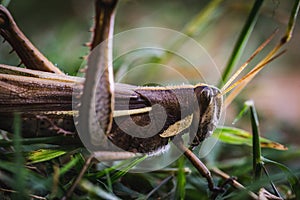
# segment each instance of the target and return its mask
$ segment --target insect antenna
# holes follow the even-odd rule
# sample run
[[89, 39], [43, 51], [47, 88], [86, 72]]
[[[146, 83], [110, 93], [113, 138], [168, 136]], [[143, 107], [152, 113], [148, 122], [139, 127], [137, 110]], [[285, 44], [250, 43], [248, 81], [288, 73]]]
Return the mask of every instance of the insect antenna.
[[261, 51], [264, 46], [271, 40], [274, 34], [274, 33], [262, 44], [240, 68], [230, 79], [224, 86], [221, 90], [220, 96], [221, 94], [221, 96], [227, 93], [235, 88], [235, 90], [231, 92], [229, 96], [226, 98], [224, 108], [223, 106], [224, 110], [240, 92], [255, 76], [260, 70], [264, 68], [267, 64], [275, 59], [281, 55], [286, 51], [284, 50], [280, 52], [281, 53], [276, 54], [281, 48], [283, 45], [290, 41], [296, 22], [297, 15], [300, 5], [299, 1], [295, 1], [295, 2], [292, 13], [289, 20], [287, 28], [285, 34], [281, 39], [277, 45], [269, 52], [265, 58], [258, 63], [254, 69], [253, 69], [247, 74], [239, 80], [232, 84], [232, 83], [241, 72], [249, 63], [257, 53]]
[[220, 95], [224, 95], [234, 89], [235, 89], [226, 99], [224, 104], [224, 108], [226, 108], [249, 82], [254, 78], [257, 73], [261, 70], [269, 63], [287, 51], [285, 50], [281, 51], [280, 53], [276, 54], [280, 49], [283, 45], [289, 41], [289, 37], [287, 36], [291, 34], [291, 32], [287, 31], [287, 33], [282, 38], [278, 44], [269, 52], [265, 58], [260, 61], [250, 72], [243, 77], [237, 81], [233, 83], [233, 82], [236, 78], [250, 62], [272, 39], [276, 32], [276, 30], [264, 43], [257, 48], [257, 49], [250, 57], [227, 82], [222, 88], [221, 91]]
[[221, 94], [223, 95], [230, 91], [232, 89], [228, 90], [227, 89], [240, 74], [248, 65], [258, 53], [262, 51], [265, 46], [272, 40], [278, 30], [277, 28], [269, 37], [269, 38], [256, 49], [249, 58], [230, 78], [225, 84], [222, 88], [221, 90]]
[[257, 64], [255, 68], [250, 71], [250, 72], [223, 91], [221, 91], [221, 95], [223, 95], [234, 89], [235, 89], [232, 93], [231, 92], [225, 100], [224, 107], [224, 108], [228, 107], [235, 98], [250, 81], [254, 78], [256, 74], [262, 70], [266, 65], [280, 56], [287, 51], [285, 49], [277, 54], [272, 56], [273, 57], [263, 59], [259, 64]]

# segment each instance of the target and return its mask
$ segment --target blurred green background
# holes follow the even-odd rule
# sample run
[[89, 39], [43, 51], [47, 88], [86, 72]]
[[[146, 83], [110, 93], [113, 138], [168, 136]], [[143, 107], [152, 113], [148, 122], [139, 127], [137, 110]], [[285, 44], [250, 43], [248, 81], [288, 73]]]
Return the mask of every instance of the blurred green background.
[[[81, 56], [87, 55], [89, 49], [82, 45], [90, 40], [90, 29], [93, 23], [94, 10], [93, 1], [79, 0], [67, 0], [61, 1], [57, 0], [47, 1], [30, 0], [24, 1], [12, 0], [8, 7], [20, 28], [39, 49], [54, 63], [70, 75], [75, 74], [82, 62]], [[239, 98], [241, 102], [248, 99], [254, 99], [263, 125], [264, 133], [269, 133], [271, 137], [288, 144], [300, 144], [299, 134], [300, 126], [300, 98], [299, 59], [300, 23], [298, 19], [292, 41], [286, 46], [288, 52], [270, 64], [248, 87]], [[116, 20], [115, 33], [139, 27], [156, 26], [182, 31], [193, 18], [206, 6], [209, 1], [186, 0], [188, 1], [171, 1], [121, 0], [118, 6]], [[253, 2], [239, 1], [224, 1], [212, 15], [206, 24], [192, 36], [206, 49], [222, 72]], [[277, 28], [279, 28], [279, 32], [273, 42], [274, 45], [284, 33], [293, 1], [265, 1], [253, 33], [250, 38], [245, 51], [241, 59], [240, 64], [248, 58], [251, 52]], [[8, 54], [11, 48], [8, 43], [0, 44], [0, 63], [16, 65], [20, 62], [15, 53]], [[235, 115], [232, 110], [237, 110], [233, 105], [227, 113], [229, 123]], [[258, 57], [262, 58], [264, 52]]]

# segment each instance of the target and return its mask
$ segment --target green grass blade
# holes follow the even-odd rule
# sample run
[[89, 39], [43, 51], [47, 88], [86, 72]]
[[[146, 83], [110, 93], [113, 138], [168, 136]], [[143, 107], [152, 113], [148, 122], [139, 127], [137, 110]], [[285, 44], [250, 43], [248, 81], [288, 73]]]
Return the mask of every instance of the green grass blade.
[[89, 192], [90, 194], [91, 199], [93, 199], [97, 197], [101, 199], [114, 200], [119, 200], [119, 198], [112, 193], [110, 193], [104, 190], [98, 186], [97, 186], [86, 180], [82, 180], [80, 183], [81, 188]]
[[295, 1], [291, 14], [288, 25], [286, 32], [286, 36], [285, 40], [288, 41], [291, 39], [292, 35], [296, 22], [296, 20], [298, 15], [300, 4], [300, 0], [295, 0]]
[[204, 29], [211, 19], [213, 15], [216, 11], [219, 5], [222, 1], [223, 0], [211, 0], [208, 5], [202, 10], [188, 23], [187, 23], [182, 32], [187, 35], [191, 37], [193, 37], [197, 35]]
[[16, 165], [14, 172], [15, 184], [13, 184], [13, 188], [18, 192], [14, 193], [14, 198], [17, 199], [29, 199], [29, 197], [26, 191], [26, 177], [27, 175], [26, 170], [24, 166], [25, 161], [22, 154], [21, 132], [21, 118], [19, 113], [15, 113], [14, 118], [13, 127], [14, 125], [14, 136], [13, 140], [15, 152], [15, 167]]
[[250, 109], [250, 115], [252, 131], [253, 139], [253, 143], [252, 147], [253, 153], [253, 162], [254, 178], [257, 179], [261, 178], [262, 171], [262, 167], [263, 163], [261, 159], [261, 152], [259, 127], [258, 116], [256, 110], [254, 106], [254, 102], [252, 101], [248, 101], [247, 104], [249, 105]]
[[247, 112], [249, 108], [249, 106], [245, 103], [243, 108], [237, 116], [232, 123], [233, 124], [237, 123]]
[[113, 187], [112, 184], [113, 186], [112, 181], [110, 175], [110, 173], [106, 170], [104, 170], [106, 174], [107, 186], [108, 190], [111, 192], [113, 192]]
[[185, 157], [181, 156], [179, 160], [178, 161], [178, 165], [177, 180], [175, 196], [175, 199], [181, 199], [183, 200], [185, 197], [185, 190], [186, 180], [186, 176], [184, 168], [185, 161]]
[[141, 162], [147, 158], [147, 155], [144, 156], [139, 158], [138, 158], [134, 160], [129, 164], [125, 166], [125, 167], [118, 171], [114, 174], [113, 175], [111, 178], [112, 183], [113, 182], [117, 181], [120, 177], [124, 176], [128, 171]]
[[8, 6], [11, 1], [12, 0], [2, 0], [1, 3], [3, 6], [8, 7]]
[[[229, 127], [223, 126], [225, 127], [219, 127], [214, 131], [213, 136], [214, 137], [215, 137], [221, 141], [228, 144], [253, 146], [252, 145], [252, 138], [253, 138], [252, 134], [247, 131], [237, 128], [233, 127]], [[283, 145], [268, 139], [261, 137], [260, 138], [260, 143], [261, 147], [266, 148], [270, 148], [280, 150], [288, 150], [286, 149], [288, 148]]]
[[67, 152], [62, 150], [48, 149], [41, 149], [39, 150], [30, 152], [27, 157], [28, 161], [29, 160], [28, 164], [32, 164], [37, 163], [48, 161], [63, 155], [67, 153]]
[[[97, 172], [98, 173], [90, 173], [86, 176], [90, 178], [92, 177], [96, 178], [100, 178], [108, 175], [106, 174], [109, 173], [115, 173], [116, 177], [112, 176], [111, 178], [112, 184], [115, 180], [116, 182], [115, 178], [117, 179], [122, 176], [116, 175], [118, 173], [122, 173], [121, 171], [125, 170], [126, 171], [123, 175], [127, 173], [127, 171], [131, 169], [133, 167], [141, 162], [148, 157], [146, 156], [144, 156], [140, 158], [136, 158], [134, 161], [130, 160], [126, 160], [119, 163], [115, 165], [105, 169]], [[122, 170], [116, 173], [115, 172], [116, 170]]]
[[[74, 145], [78, 144], [79, 146], [79, 139], [65, 136], [61, 135], [57, 135], [57, 136], [44, 137], [28, 138], [20, 138], [20, 140], [23, 145], [42, 144], [60, 144], [62, 143], [67, 144], [66, 142], [67, 140], [69, 144], [74, 144]], [[13, 145], [13, 141], [0, 140], [0, 146], [3, 147], [8, 147]]]
[[270, 183], [273, 190], [276, 196], [282, 198], [278, 190], [273, 182], [270, 178], [270, 176], [264, 164], [263, 166], [262, 166], [264, 171], [266, 175], [270, 180]]
[[296, 175], [293, 174], [293, 173], [289, 168], [282, 164], [272, 160], [262, 157], [262, 161], [266, 163], [272, 164], [280, 168], [286, 175], [288, 181], [292, 187], [294, 192], [295, 192], [297, 199], [300, 197], [300, 189], [299, 191], [300, 186], [300, 182]]
[[219, 86], [220, 88], [223, 84], [223, 83], [227, 81], [234, 67], [239, 60], [242, 54], [244, 49], [253, 29], [258, 17], [258, 13], [263, 2], [263, 0], [256, 0], [248, 17], [246, 23], [245, 23], [243, 28], [235, 45], [231, 55], [227, 63], [224, 71], [222, 76], [222, 80], [220, 81]]
[[60, 171], [59, 175], [61, 176], [63, 175], [70, 170], [79, 163], [80, 159], [81, 159], [81, 155], [77, 154], [71, 158], [70, 162], [66, 163], [60, 170], [59, 173]]

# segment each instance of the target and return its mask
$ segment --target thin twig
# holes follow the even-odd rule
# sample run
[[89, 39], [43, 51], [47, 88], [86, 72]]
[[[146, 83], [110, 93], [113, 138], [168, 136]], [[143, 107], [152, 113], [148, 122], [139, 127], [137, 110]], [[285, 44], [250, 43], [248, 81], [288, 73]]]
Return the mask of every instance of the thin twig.
[[[242, 184], [237, 181], [233, 179], [232, 180], [230, 183], [232, 186], [240, 190], [247, 191], [248, 195], [253, 199], [258, 199], [258, 196], [254, 193], [253, 192], [246, 189]], [[211, 172], [221, 177], [226, 180], [230, 179], [231, 177], [229, 175], [217, 168], [213, 168], [212, 167]]]
[[168, 177], [161, 181], [154, 189], [149, 192], [145, 198], [145, 200], [148, 199], [161, 187], [173, 178], [173, 176], [168, 176]]
[[92, 160], [93, 160], [94, 156], [94, 154], [93, 154], [89, 156], [80, 172], [76, 179], [73, 183], [72, 185], [66, 194], [62, 199], [62, 200], [66, 200], [70, 198], [72, 195], [75, 189], [81, 180], [84, 174], [90, 165]]
[[[48, 199], [47, 198], [35, 195], [31, 194], [28, 195], [34, 199], [44, 200]], [[17, 193], [18, 191], [8, 189], [2, 188], [0, 188], [0, 191], [10, 193]]]

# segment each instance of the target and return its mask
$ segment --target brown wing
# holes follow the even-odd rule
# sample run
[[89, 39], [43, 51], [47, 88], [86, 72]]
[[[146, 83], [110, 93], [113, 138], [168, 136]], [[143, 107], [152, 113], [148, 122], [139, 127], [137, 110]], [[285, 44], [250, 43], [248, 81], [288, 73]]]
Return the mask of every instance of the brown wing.
[[[27, 69], [4, 65], [0, 65], [0, 113], [9, 112], [29, 112], [38, 111], [42, 112], [51, 111], [72, 111], [72, 95], [79, 95], [82, 89], [82, 83], [84, 82], [84, 78], [50, 73]], [[116, 83], [115, 86], [115, 110], [127, 110], [128, 108], [132, 109], [143, 108], [149, 106], [149, 102], [134, 91], [139, 87], [126, 84]], [[130, 99], [130, 106], [127, 105]]]

